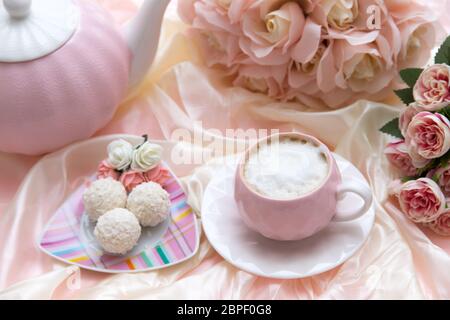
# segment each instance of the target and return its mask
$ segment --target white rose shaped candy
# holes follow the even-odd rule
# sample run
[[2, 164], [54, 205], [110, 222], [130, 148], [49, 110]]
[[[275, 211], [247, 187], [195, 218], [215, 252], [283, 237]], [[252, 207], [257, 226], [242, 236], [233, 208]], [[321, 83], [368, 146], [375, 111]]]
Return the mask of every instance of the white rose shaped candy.
[[130, 165], [132, 160], [133, 150], [133, 146], [128, 142], [122, 139], [111, 142], [108, 146], [108, 163], [116, 169], [121, 171], [127, 169]]
[[161, 159], [161, 155], [163, 150], [160, 145], [150, 143], [150, 142], [146, 141], [139, 147], [133, 152], [132, 158], [131, 169], [138, 172], [145, 172], [155, 167], [160, 163]]

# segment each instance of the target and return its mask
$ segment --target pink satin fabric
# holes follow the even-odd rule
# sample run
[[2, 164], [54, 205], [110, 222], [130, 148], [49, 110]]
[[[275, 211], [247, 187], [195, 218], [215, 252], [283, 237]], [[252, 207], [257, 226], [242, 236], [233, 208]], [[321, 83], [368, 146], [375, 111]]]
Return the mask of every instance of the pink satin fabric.
[[[41, 299], [192, 299], [196, 298], [205, 299], [333, 299], [450, 298], [450, 239], [435, 236], [407, 221], [399, 210], [395, 201], [387, 197], [387, 183], [395, 177], [382, 153], [388, 138], [378, 133], [379, 126], [398, 114], [400, 108], [363, 101], [343, 109], [329, 112], [314, 112], [295, 104], [280, 104], [260, 95], [236, 88], [220, 80], [216, 72], [205, 67], [195, 47], [182, 33], [184, 26], [177, 18], [173, 2], [166, 16], [160, 49], [154, 66], [142, 87], [131, 95], [122, 105], [112, 121], [92, 139], [71, 145], [55, 153], [42, 157], [30, 157], [0, 154], [0, 291], [0, 299], [18, 298]], [[140, 135], [144, 133], [163, 145], [165, 152], [164, 158], [170, 162], [170, 154], [176, 143], [171, 141], [173, 129], [184, 128], [191, 132], [211, 134], [204, 129], [248, 128], [252, 127], [302, 131], [316, 136], [336, 152], [351, 160], [365, 175], [373, 188], [377, 211], [376, 222], [369, 238], [361, 250], [341, 266], [323, 274], [309, 278], [289, 281], [260, 278], [239, 270], [224, 261], [212, 248], [203, 234], [199, 251], [193, 258], [179, 265], [154, 272], [134, 274], [107, 275], [78, 269], [51, 258], [38, 250], [37, 239], [48, 220], [67, 195], [80, 184], [85, 176], [95, 171], [99, 161], [104, 158], [106, 145], [120, 133]], [[218, 163], [211, 161], [206, 163], [187, 165], [172, 165], [173, 171], [181, 177], [190, 202], [201, 219], [202, 194]], [[136, 11], [136, 4], [129, 0], [100, 0], [121, 23], [125, 21]], [[200, 145], [181, 146], [198, 152], [208, 148], [207, 143]]]

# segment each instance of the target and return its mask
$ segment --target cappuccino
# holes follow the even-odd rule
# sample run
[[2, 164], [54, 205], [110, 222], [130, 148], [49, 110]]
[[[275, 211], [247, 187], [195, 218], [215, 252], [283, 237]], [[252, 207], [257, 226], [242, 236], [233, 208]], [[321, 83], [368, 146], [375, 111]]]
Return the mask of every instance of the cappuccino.
[[244, 165], [244, 178], [249, 185], [255, 191], [266, 197], [281, 200], [285, 200], [299, 197], [308, 193], [318, 188], [326, 180], [329, 170], [329, 166], [328, 161], [322, 146], [318, 146], [311, 142], [305, 139], [301, 139], [286, 137], [276, 141], [272, 141], [266, 144], [261, 144], [249, 155]]

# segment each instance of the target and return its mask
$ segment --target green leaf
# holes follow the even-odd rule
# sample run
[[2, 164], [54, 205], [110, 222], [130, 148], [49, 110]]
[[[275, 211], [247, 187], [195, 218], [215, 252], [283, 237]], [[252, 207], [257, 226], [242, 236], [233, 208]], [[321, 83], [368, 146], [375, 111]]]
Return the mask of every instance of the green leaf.
[[441, 114], [446, 117], [446, 118], [450, 120], [450, 105], [447, 106], [443, 108], [438, 111], [436, 112], [440, 114]]
[[402, 183], [405, 183], [412, 180], [416, 180], [417, 178], [418, 177], [413, 177], [405, 176], [407, 177], [402, 177], [401, 180]]
[[[427, 175], [430, 170], [443, 167], [447, 165], [450, 161], [450, 151], [445, 154], [442, 157], [431, 160], [424, 168], [419, 169], [419, 174], [418, 172], [419, 177], [423, 177]], [[439, 177], [434, 176], [431, 178], [434, 180]]]
[[450, 151], [448, 152], [440, 158], [439, 159], [439, 163], [438, 167], [443, 167], [447, 166], [450, 161]]
[[396, 90], [394, 91], [395, 93], [402, 101], [404, 103], [407, 105], [415, 101], [413, 95], [413, 89], [411, 88], [405, 88], [407, 89]]
[[436, 167], [439, 163], [439, 159], [433, 159], [424, 167], [419, 169], [418, 172], [418, 176], [421, 177], [425, 177], [428, 173], [428, 172]]
[[404, 139], [404, 138], [399, 128], [399, 118], [395, 118], [387, 123], [381, 128], [380, 129], [381, 132], [388, 134], [394, 137]]
[[422, 72], [423, 72], [423, 69], [419, 68], [409, 68], [400, 71], [400, 75], [402, 79], [409, 87], [413, 88]]
[[434, 174], [432, 178], [432, 180], [436, 182], [437, 183], [439, 183], [439, 176], [436, 174]]
[[446, 64], [450, 65], [450, 35], [444, 42], [439, 49], [435, 57], [435, 63], [438, 64]]

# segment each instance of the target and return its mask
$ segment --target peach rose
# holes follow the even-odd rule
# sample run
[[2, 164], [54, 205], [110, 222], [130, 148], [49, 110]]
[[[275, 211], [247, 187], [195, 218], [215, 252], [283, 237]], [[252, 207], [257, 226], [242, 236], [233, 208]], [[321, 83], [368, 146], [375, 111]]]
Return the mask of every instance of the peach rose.
[[424, 70], [417, 81], [414, 87], [413, 92], [415, 100], [419, 103], [423, 105], [427, 105], [437, 103], [448, 102], [450, 105], [450, 66], [442, 64], [438, 64], [430, 67]]
[[322, 0], [297, 0], [298, 4], [299, 3], [302, 8], [304, 12], [308, 14], [312, 12], [315, 8], [321, 1]]
[[430, 159], [439, 158], [449, 151], [450, 147], [450, 121], [444, 116], [437, 113], [434, 114], [429, 112], [424, 111], [419, 113], [413, 117], [408, 127], [405, 138], [406, 143], [409, 147], [409, 153], [413, 159], [413, 163], [417, 166], [416, 162], [420, 162], [426, 159]]
[[238, 75], [234, 81], [234, 85], [243, 87], [253, 92], [266, 94], [271, 97], [280, 98], [284, 96], [284, 89], [283, 84], [286, 77], [287, 68], [286, 65], [276, 66], [241, 65], [238, 70]]
[[[388, 24], [389, 15], [383, 3], [375, 0], [367, 0], [363, 1], [357, 0], [323, 0], [313, 6], [313, 9], [310, 15], [312, 19], [322, 26], [327, 32], [326, 38], [333, 39], [338, 39], [347, 41], [350, 45], [360, 45], [372, 43], [381, 35], [380, 30], [386, 29], [390, 30], [393, 26], [396, 28], [394, 23]], [[367, 23], [370, 18], [367, 9], [372, 5], [376, 5], [380, 10], [380, 28], [369, 29]]]
[[317, 69], [322, 58], [327, 48], [327, 42], [321, 42], [313, 53], [314, 54], [302, 59], [300, 54], [300, 59], [294, 59], [289, 63], [288, 72], [288, 83], [290, 87], [295, 88], [303, 88], [307, 84], [311, 82], [317, 83], [316, 82]]
[[257, 0], [243, 13], [242, 20], [242, 31], [244, 35], [240, 40], [240, 47], [253, 61], [261, 65], [282, 65], [288, 63], [290, 56], [289, 51], [298, 41], [302, 35], [305, 19], [302, 9], [297, 2], [281, 2], [277, 0]]
[[354, 23], [358, 16], [359, 12], [358, 0], [324, 0], [323, 5], [326, 9], [326, 15], [328, 23], [330, 26], [339, 30], [345, 30], [353, 26]]
[[428, 178], [419, 178], [421, 179], [406, 182], [401, 188], [398, 196], [401, 209], [406, 216], [412, 221], [416, 223], [428, 223], [433, 221], [438, 218], [441, 213], [445, 210], [445, 197], [436, 183], [432, 180]]
[[351, 89], [352, 92], [360, 92], [375, 93], [390, 85], [396, 74], [396, 70], [389, 65], [379, 51], [375, 47], [363, 45], [357, 46], [350, 46], [347, 42], [339, 41], [336, 49], [339, 51], [342, 50], [341, 65], [337, 72], [335, 80], [337, 86], [342, 89]]
[[214, 32], [192, 28], [187, 30], [188, 36], [193, 39], [198, 45], [200, 50], [203, 55], [206, 64], [210, 67], [217, 65], [224, 65], [232, 70], [236, 64], [243, 62], [247, 59], [239, 47], [239, 38], [232, 34], [224, 32]]
[[[197, 39], [207, 65], [225, 67], [224, 77], [234, 76], [234, 84], [282, 100], [295, 100], [312, 109], [340, 108], [360, 99], [383, 101], [399, 84], [398, 70], [406, 66], [418, 66], [428, 59], [435, 39], [434, 17], [427, 6], [402, 0], [294, 0], [179, 0], [179, 10], [183, 20], [190, 24], [192, 32]], [[259, 70], [268, 67], [273, 68], [280, 66], [285, 69], [285, 77], [281, 82], [278, 75], [272, 76]], [[381, 14], [378, 19], [374, 19], [377, 13]], [[371, 8], [379, 9], [376, 13]]]
[[131, 192], [135, 187], [143, 183], [147, 182], [145, 175], [141, 172], [131, 171], [127, 171], [121, 174], [119, 182], [120, 181], [123, 185], [127, 191], [127, 192]]
[[443, 236], [450, 236], [450, 210], [446, 209], [444, 213], [443, 213], [434, 221], [428, 224], [426, 225], [437, 234]]
[[400, 31], [400, 38], [402, 39], [401, 48], [399, 55], [399, 68], [402, 69], [418, 66], [422, 66], [426, 64], [435, 45], [436, 37], [436, 33], [434, 24], [428, 21], [432, 21], [418, 18], [416, 19], [412, 19], [403, 24], [399, 27]]
[[404, 141], [402, 139], [401, 141], [393, 142], [389, 143], [385, 149], [384, 153], [391, 164], [399, 170], [403, 174], [407, 176], [415, 176], [419, 170], [412, 164], [412, 160], [408, 153], [408, 149]]
[[179, 0], [178, 7], [179, 14], [182, 20], [196, 28], [218, 31], [226, 31], [235, 34], [239, 34], [241, 33], [239, 25], [242, 15], [252, 1], [246, 0]]
[[97, 171], [97, 179], [104, 179], [110, 177], [114, 179], [114, 180], [118, 180], [120, 175], [120, 173], [113, 168], [108, 162], [107, 160], [103, 160], [99, 165]]

